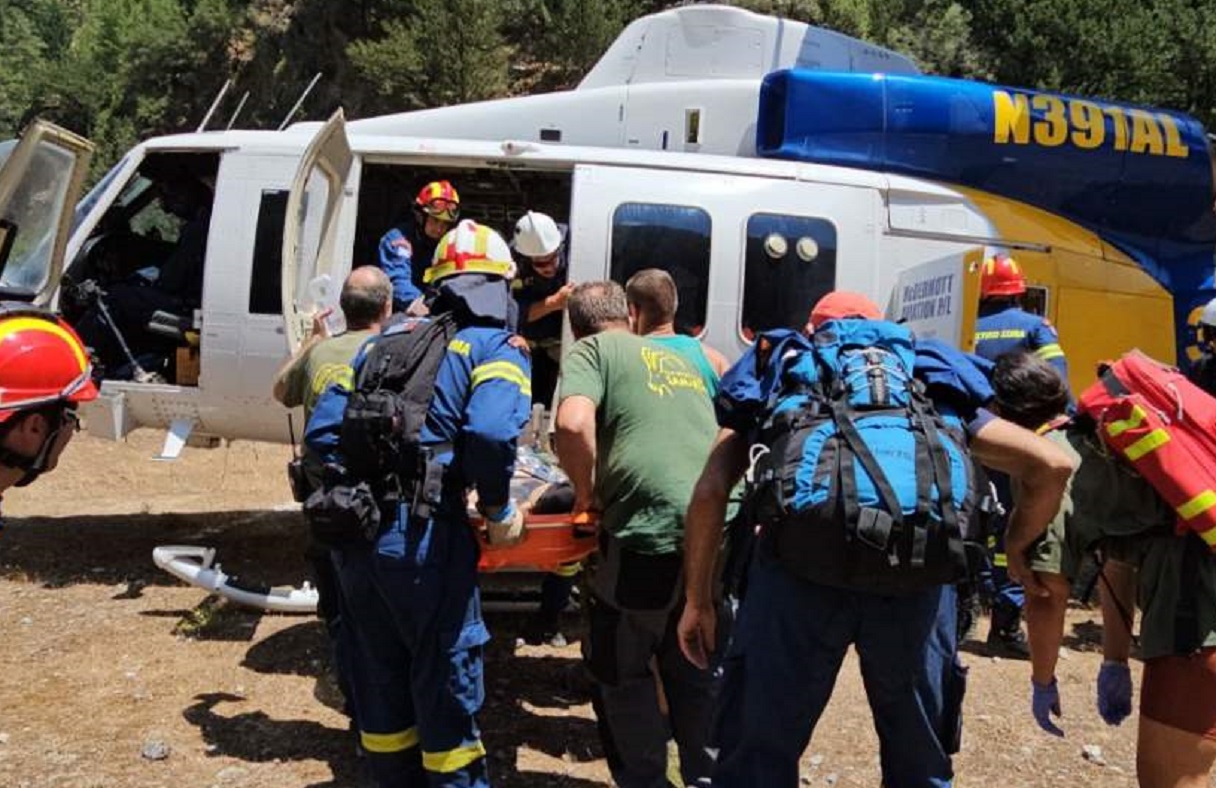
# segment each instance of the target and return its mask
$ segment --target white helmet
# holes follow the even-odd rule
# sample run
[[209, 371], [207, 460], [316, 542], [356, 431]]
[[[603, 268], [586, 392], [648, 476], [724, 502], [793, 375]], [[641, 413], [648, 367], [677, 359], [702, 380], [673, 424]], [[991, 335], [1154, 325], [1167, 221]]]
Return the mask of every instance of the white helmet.
[[555, 221], [549, 216], [543, 213], [529, 211], [517, 221], [511, 245], [520, 254], [530, 258], [548, 257], [559, 250], [563, 242], [562, 234]]
[[1205, 305], [1199, 318], [1198, 323], [1205, 326], [1216, 328], [1216, 297]]

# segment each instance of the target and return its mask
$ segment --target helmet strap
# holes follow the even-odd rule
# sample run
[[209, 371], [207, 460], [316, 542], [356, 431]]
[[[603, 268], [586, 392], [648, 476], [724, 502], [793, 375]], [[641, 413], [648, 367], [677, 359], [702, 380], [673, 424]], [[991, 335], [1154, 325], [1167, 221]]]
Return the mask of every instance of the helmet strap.
[[14, 486], [23, 487], [32, 483], [46, 470], [52, 449], [65, 425], [60, 411], [56, 409], [52, 416], [43, 411], [47, 421], [55, 425], [43, 439], [34, 456], [25, 455], [8, 448], [0, 446], [0, 465], [24, 471], [23, 475]]

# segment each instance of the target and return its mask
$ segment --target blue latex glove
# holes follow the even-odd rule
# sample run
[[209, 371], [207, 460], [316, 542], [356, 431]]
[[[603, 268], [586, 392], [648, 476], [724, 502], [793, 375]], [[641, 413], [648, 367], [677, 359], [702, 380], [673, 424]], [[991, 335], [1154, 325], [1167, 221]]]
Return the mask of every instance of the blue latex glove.
[[1057, 717], [1062, 716], [1057, 682], [1054, 677], [1049, 685], [1040, 685], [1032, 680], [1032, 713], [1039, 726], [1045, 731], [1055, 736], [1064, 737], [1064, 732], [1051, 719], [1053, 715]]
[[1129, 666], [1125, 662], [1104, 661], [1097, 678], [1097, 703], [1099, 714], [1107, 724], [1117, 726], [1132, 713], [1132, 684]]

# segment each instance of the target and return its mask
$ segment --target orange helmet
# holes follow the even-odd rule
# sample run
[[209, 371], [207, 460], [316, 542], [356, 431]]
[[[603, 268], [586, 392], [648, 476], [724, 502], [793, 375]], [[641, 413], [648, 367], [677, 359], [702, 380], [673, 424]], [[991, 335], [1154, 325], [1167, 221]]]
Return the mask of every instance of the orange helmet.
[[430, 182], [422, 188], [415, 199], [415, 205], [418, 210], [427, 215], [453, 224], [459, 220], [460, 206], [459, 194], [447, 180]]
[[981, 276], [980, 293], [982, 298], [998, 296], [1017, 296], [1026, 292], [1025, 278], [1017, 262], [1011, 257], [1002, 253], [985, 260]]
[[0, 424], [20, 411], [56, 402], [77, 403], [95, 399], [99, 394], [92, 380], [92, 365], [83, 343], [69, 326], [50, 313], [21, 306], [6, 312], [0, 310]]

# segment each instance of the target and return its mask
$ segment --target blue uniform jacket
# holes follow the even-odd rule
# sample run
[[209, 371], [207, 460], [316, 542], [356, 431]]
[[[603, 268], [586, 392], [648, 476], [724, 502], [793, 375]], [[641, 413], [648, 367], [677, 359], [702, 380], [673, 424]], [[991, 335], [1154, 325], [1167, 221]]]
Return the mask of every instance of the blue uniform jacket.
[[[748, 350], [723, 376], [715, 404], [718, 421], [721, 426], [746, 434], [753, 431], [776, 401], [785, 368], [802, 354], [813, 350], [812, 340], [792, 329], [776, 329], [762, 334]], [[938, 340], [918, 340], [915, 345], [916, 355], [914, 374], [926, 384], [927, 391], [938, 407], [953, 412], [967, 423], [972, 433], [992, 417], [984, 408], [994, 395], [987, 378], [991, 364]]]
[[[463, 516], [465, 505], [463, 490], [471, 485], [488, 507], [497, 507], [508, 501], [510, 480], [514, 469], [517, 437], [529, 418], [531, 399], [529, 361], [522, 352], [508, 344], [510, 335], [503, 327], [473, 326], [460, 329], [451, 341], [439, 368], [434, 393], [420, 441], [426, 446], [449, 445], [453, 448], [437, 456], [440, 461], [450, 467], [448, 489], [461, 489], [458, 499], [444, 497], [442, 509], [450, 516]], [[328, 462], [341, 460], [338, 444], [343, 414], [350, 391], [332, 385], [319, 397], [305, 431], [305, 444]], [[381, 553], [398, 554], [405, 549], [402, 528], [404, 510], [398, 511], [398, 522], [388, 525], [378, 547]], [[372, 337], [363, 345], [353, 363], [356, 380], [369, 347], [378, 337]]]
[[976, 325], [975, 342], [975, 354], [993, 361], [1003, 354], [1020, 350], [1033, 353], [1054, 366], [1068, 384], [1068, 368], [1065, 355], [1059, 343], [1058, 332], [1046, 319], [1002, 302], [995, 304], [982, 304]]
[[380, 240], [378, 250], [378, 265], [390, 279], [393, 292], [393, 312], [402, 311], [422, 293], [422, 273], [430, 264], [436, 243], [415, 230], [413, 222], [406, 222], [387, 231]]

